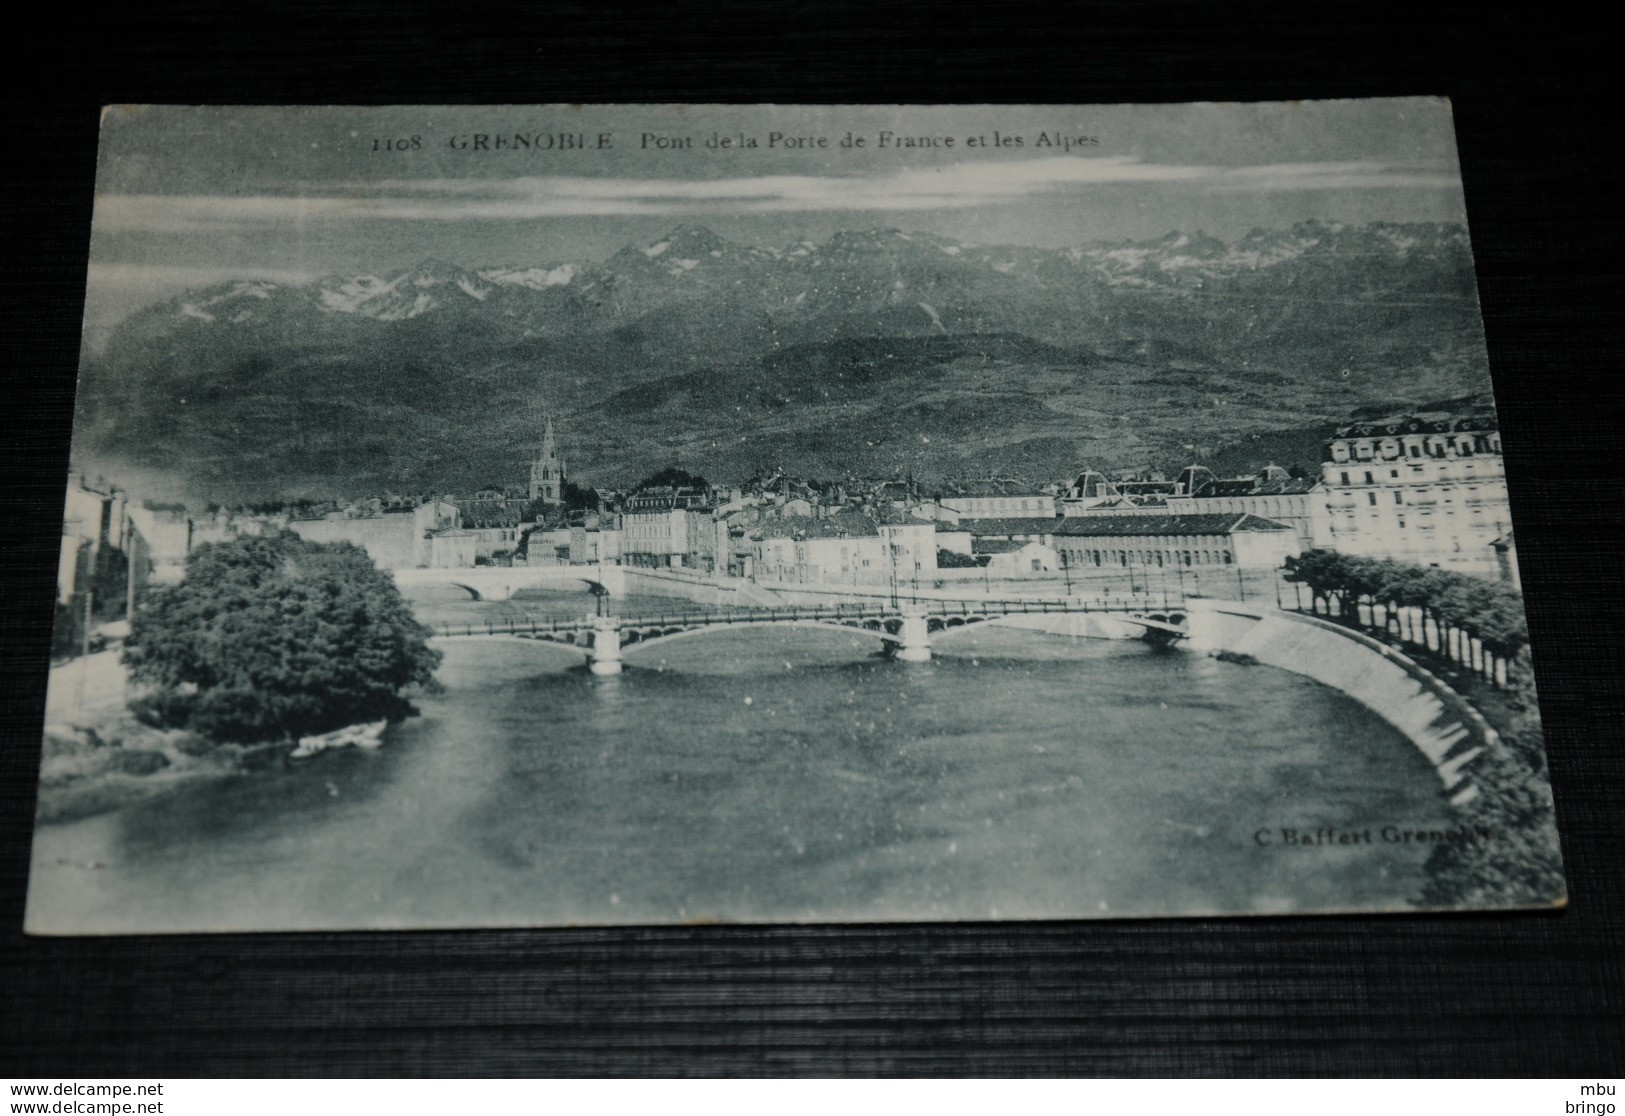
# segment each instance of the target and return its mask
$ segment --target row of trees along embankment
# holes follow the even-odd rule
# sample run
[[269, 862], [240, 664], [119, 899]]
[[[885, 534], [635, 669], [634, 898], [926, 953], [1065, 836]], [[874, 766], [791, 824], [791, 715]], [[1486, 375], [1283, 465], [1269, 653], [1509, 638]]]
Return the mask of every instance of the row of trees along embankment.
[[1311, 593], [1311, 611], [1375, 632], [1467, 668], [1497, 687], [1509, 685], [1512, 673], [1527, 668], [1528, 632], [1522, 596], [1509, 585], [1433, 568], [1316, 550], [1286, 560], [1286, 580], [1304, 585]]
[[1427, 864], [1428, 882], [1420, 899], [1429, 906], [1549, 904], [1563, 894], [1562, 869], [1522, 596], [1509, 585], [1442, 570], [1316, 550], [1287, 560], [1285, 578], [1308, 589], [1308, 610], [1396, 644], [1432, 668], [1480, 710], [1500, 736], [1468, 768], [1480, 794], [1457, 809], [1464, 825], [1496, 837], [1435, 845]]

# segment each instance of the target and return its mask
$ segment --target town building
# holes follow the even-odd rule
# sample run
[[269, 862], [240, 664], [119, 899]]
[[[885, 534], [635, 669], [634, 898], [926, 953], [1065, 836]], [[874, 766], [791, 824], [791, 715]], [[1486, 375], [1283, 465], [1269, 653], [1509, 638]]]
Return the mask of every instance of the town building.
[[1295, 530], [1301, 548], [1305, 550], [1331, 546], [1331, 526], [1324, 485], [1319, 478], [1291, 476], [1286, 469], [1271, 464], [1254, 476], [1224, 479], [1214, 477], [1205, 469], [1196, 466], [1181, 473], [1183, 493], [1166, 496], [1164, 507], [1170, 513], [1228, 513], [1249, 514], [1286, 524]]
[[[437, 556], [461, 555], [463, 544], [444, 543], [437, 550], [432, 539], [437, 533], [461, 527], [461, 509], [448, 501], [430, 498], [410, 511], [387, 511], [380, 515], [349, 517], [337, 512], [319, 519], [292, 520], [288, 527], [304, 538], [317, 542], [348, 542], [363, 548], [379, 568], [389, 570], [431, 567]], [[468, 544], [471, 549], [475, 545], [471, 535]], [[471, 556], [466, 565], [475, 565]]]
[[478, 547], [475, 533], [459, 527], [447, 527], [430, 533], [427, 539], [427, 567], [432, 568], [469, 568], [478, 564]]
[[491, 563], [510, 557], [518, 547], [523, 533], [518, 524], [495, 526], [467, 526], [467, 516], [463, 530], [474, 540], [476, 563]]
[[1029, 542], [1051, 547], [1056, 529], [1063, 520], [1056, 518], [969, 518], [956, 523], [936, 522], [936, 544], [938, 549], [966, 555], [980, 555], [1009, 550], [1008, 545], [990, 549], [988, 543], [1024, 545]]
[[468, 529], [517, 528], [526, 522], [526, 513], [530, 506], [529, 490], [526, 486], [509, 485], [500, 487], [490, 486], [476, 491], [466, 496], [452, 497], [452, 501], [458, 505], [463, 517], [463, 526]]
[[1160, 515], [1131, 514], [1064, 517], [1054, 530], [1054, 545], [1065, 569], [1076, 572], [1134, 569], [1218, 569], [1273, 570], [1281, 567], [1286, 558], [1301, 553], [1295, 530], [1284, 524], [1245, 513], [1169, 513]]
[[659, 488], [642, 491], [628, 498], [622, 515], [621, 558], [623, 564], [648, 568], [668, 567], [697, 569], [708, 573], [715, 571], [718, 534], [704, 490], [683, 488]]
[[1433, 566], [1493, 579], [1503, 576], [1495, 542], [1510, 532], [1511, 524], [1498, 424], [1493, 416], [1461, 416], [1438, 412], [1395, 416], [1341, 426], [1326, 445], [1322, 471], [1331, 547], [1341, 553], [1389, 559], [1410, 565]]
[[81, 477], [70, 481], [66, 492], [58, 571], [58, 599], [65, 604], [79, 591], [108, 551], [122, 549], [126, 524], [125, 497], [119, 489], [91, 484]]
[[764, 521], [757, 532], [752, 570], [756, 579], [781, 582], [862, 585], [889, 584], [892, 575], [879, 523], [871, 516], [852, 509], [821, 518], [797, 518]]
[[1060, 569], [1059, 553], [1052, 547], [1039, 542], [980, 538], [973, 542], [973, 556], [985, 559], [984, 567], [988, 577], [1007, 579], [1019, 579], [1027, 577], [1052, 575]]
[[615, 563], [621, 559], [621, 534], [618, 528], [604, 526], [601, 522], [594, 525], [577, 525], [569, 528], [569, 546], [568, 557], [571, 564]]
[[818, 518], [765, 521], [760, 527], [751, 569], [758, 580], [831, 585], [912, 587], [929, 586], [937, 571], [936, 527], [932, 523], [899, 518], [892, 522], [860, 510], [845, 510]]
[[192, 522], [184, 507], [127, 503], [124, 539], [129, 572], [129, 591], [131, 601], [141, 599], [147, 585], [171, 585], [184, 578], [187, 559], [193, 545]]

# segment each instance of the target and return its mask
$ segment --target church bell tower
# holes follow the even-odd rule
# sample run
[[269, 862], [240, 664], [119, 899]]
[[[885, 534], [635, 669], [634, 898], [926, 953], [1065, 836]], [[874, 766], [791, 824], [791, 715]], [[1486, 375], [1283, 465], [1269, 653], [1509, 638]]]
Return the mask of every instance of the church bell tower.
[[545, 504], [556, 505], [562, 502], [562, 484], [564, 480], [564, 462], [558, 457], [553, 419], [550, 414], [546, 421], [541, 449], [531, 466], [529, 492], [531, 501], [540, 500]]

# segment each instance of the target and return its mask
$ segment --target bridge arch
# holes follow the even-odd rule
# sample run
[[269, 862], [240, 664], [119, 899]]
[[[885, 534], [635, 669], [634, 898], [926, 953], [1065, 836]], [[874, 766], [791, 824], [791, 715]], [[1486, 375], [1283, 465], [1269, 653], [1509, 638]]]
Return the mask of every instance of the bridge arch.
[[467, 593], [475, 600], [503, 601], [524, 590], [549, 588], [585, 590], [599, 596], [621, 596], [625, 588], [619, 567], [587, 566], [547, 566], [525, 567], [479, 566], [459, 568], [417, 568], [392, 571], [396, 584], [404, 590], [419, 587], [438, 587], [455, 588]]
[[491, 633], [476, 631], [465, 633], [454, 633], [436, 634], [430, 638], [437, 640], [471, 641], [476, 640], [483, 642], [497, 641], [514, 643], [535, 647], [548, 647], [572, 653], [580, 657], [590, 657], [591, 650], [590, 646], [559, 640], [532, 637], [503, 633]]
[[450, 579], [439, 584], [466, 591], [474, 601], [502, 601], [509, 600], [528, 590], [564, 589], [574, 587], [597, 596], [608, 595], [609, 589], [600, 582], [585, 576], [575, 575], [550, 579], [544, 582], [496, 583], [491, 581], [475, 584], [472, 579]]
[[882, 628], [815, 620], [760, 620], [726, 624], [713, 624], [668, 631], [623, 642], [623, 653], [629, 654], [637, 650], [654, 645], [666, 645], [676, 641], [707, 634], [723, 633], [748, 628], [788, 628], [821, 629], [845, 635], [871, 636], [883, 644], [895, 644], [900, 642], [897, 635]]

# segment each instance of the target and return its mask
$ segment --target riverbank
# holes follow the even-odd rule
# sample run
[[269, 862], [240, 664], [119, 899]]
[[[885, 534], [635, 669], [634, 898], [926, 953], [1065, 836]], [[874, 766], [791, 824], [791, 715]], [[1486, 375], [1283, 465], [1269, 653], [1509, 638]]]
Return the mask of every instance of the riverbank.
[[61, 824], [124, 808], [198, 780], [227, 777], [245, 772], [268, 758], [268, 749], [215, 745], [185, 731], [154, 729], [135, 720], [127, 710], [128, 676], [116, 649], [78, 658], [50, 671], [35, 818], [38, 825]]

